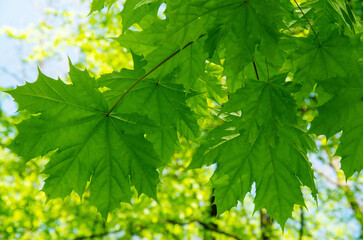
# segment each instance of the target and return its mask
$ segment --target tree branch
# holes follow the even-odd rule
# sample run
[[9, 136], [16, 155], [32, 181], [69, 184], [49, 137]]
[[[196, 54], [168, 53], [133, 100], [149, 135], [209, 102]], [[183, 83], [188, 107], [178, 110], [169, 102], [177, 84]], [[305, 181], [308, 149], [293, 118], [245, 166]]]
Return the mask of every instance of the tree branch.
[[[130, 90], [131, 90], [139, 83], [149, 75], [165, 63], [183, 50], [195, 42], [196, 41], [191, 41], [182, 47], [166, 58], [161, 62], [145, 74], [141, 77], [132, 85], [125, 91], [111, 108], [106, 114], [107, 118], [110, 114]], [[206, 35], [207, 34], [203, 34], [196, 40], [198, 40]]]
[[225, 231], [220, 229], [217, 224], [210, 224], [203, 222], [199, 220], [192, 220], [188, 222], [179, 222], [174, 220], [168, 219], [163, 221], [176, 225], [187, 225], [193, 223], [197, 223], [201, 225], [204, 229], [210, 231], [227, 236], [233, 238], [237, 240], [242, 240], [242, 238], [241, 238], [236, 235], [232, 233], [225, 232]]
[[[193, 223], [197, 223], [201, 225], [204, 229], [210, 231], [227, 236], [233, 238], [237, 240], [242, 240], [242, 238], [241, 238], [236, 235], [235, 234], [226, 232], [218, 227], [218, 225], [211, 223], [206, 223], [199, 220], [191, 220], [188, 222], [179, 222], [175, 220], [171, 219], [166, 219], [161, 222], [164, 222], [176, 225], [187, 225]], [[106, 235], [118, 233], [122, 231], [124, 231], [124, 229], [120, 229], [120, 230], [111, 231], [107, 231], [100, 233], [94, 234], [87, 236], [80, 236], [75, 238], [74, 240], [79, 240], [92, 239], [106, 236]], [[136, 225], [143, 229], [147, 228], [147, 227], [140, 225]]]
[[328, 175], [323, 172], [316, 169], [314, 169], [314, 172], [318, 173], [320, 175], [326, 179], [327, 181], [336, 186], [340, 188], [344, 188], [345, 186], [346, 185], [339, 182], [335, 181], [328, 176]]

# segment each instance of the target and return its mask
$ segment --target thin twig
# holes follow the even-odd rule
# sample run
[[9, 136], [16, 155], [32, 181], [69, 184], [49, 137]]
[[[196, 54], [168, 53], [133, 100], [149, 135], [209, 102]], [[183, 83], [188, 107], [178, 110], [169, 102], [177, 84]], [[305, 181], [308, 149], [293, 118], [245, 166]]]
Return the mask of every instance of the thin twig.
[[259, 79], [259, 77], [256, 65], [255, 61], [253, 61], [253, 64], [255, 71], [257, 79], [258, 81]]
[[294, 0], [294, 1], [301, 12], [309, 25], [314, 34], [316, 39], [319, 46], [321, 46], [320, 42], [318, 38], [318, 36], [311, 24], [309, 20], [308, 19], [300, 6], [296, 0]]
[[[172, 54], [166, 58], [156, 66], [149, 71], [141, 77], [132, 85], [125, 91], [111, 108], [106, 114], [106, 116], [109, 116], [110, 114], [119, 103], [131, 89], [132, 89], [139, 83], [149, 75], [165, 63], [183, 50], [195, 42], [196, 41], [191, 41], [185, 45], [180, 49], [179, 49]], [[198, 40], [206, 35], [207, 34], [201, 34], [203, 35], [199, 36]]]

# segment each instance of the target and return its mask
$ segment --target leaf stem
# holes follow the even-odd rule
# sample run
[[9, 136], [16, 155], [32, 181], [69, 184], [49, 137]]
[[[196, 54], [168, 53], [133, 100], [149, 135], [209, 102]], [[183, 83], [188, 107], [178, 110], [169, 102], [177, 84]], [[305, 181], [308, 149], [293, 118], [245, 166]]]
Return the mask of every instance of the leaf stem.
[[255, 61], [253, 61], [253, 64], [255, 71], [257, 79], [258, 81], [259, 79], [259, 77], [256, 65]]
[[[149, 75], [165, 63], [183, 50], [195, 42], [196, 41], [192, 41], [188, 43], [181, 48], [176, 51], [166, 58], [161, 62], [145, 74], [141, 77], [132, 85], [125, 91], [111, 108], [105, 115], [108, 117], [115, 108], [124, 97], [130, 91], [139, 83]], [[198, 40], [206, 35], [207, 34], [203, 34], [199, 36]]]
[[294, 0], [294, 1], [299, 9], [303, 15], [305, 19], [309, 25], [315, 36], [317, 42], [319, 46], [321, 46], [320, 42], [318, 38], [318, 36], [311, 24], [309, 20], [308, 19], [300, 6], [296, 0]]

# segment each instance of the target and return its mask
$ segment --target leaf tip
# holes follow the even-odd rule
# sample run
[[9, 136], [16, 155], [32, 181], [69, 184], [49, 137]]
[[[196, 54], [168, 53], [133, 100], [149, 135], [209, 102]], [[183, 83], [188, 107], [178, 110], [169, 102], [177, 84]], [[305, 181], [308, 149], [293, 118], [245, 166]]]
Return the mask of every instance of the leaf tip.
[[73, 67], [75, 66], [73, 65], [71, 60], [68, 54], [67, 56], [68, 62], [70, 69]]

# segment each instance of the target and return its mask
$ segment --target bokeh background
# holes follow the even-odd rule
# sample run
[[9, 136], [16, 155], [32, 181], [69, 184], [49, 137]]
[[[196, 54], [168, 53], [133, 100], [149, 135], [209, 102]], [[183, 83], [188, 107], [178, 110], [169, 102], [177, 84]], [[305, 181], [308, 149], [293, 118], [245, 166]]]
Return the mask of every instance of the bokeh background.
[[[311, 197], [308, 189], [303, 189], [306, 200], [307, 208], [296, 206], [292, 219], [288, 220], [284, 231], [262, 211], [254, 212], [253, 192], [234, 208], [220, 216], [215, 216], [212, 203], [212, 188], [207, 181], [213, 172], [213, 167], [196, 170], [184, 171], [190, 160], [196, 145], [181, 138], [181, 149], [174, 154], [171, 164], [163, 170], [162, 182], [158, 190], [159, 204], [144, 196], [138, 198], [135, 191], [132, 205], [124, 204], [110, 214], [106, 223], [93, 207], [88, 204], [88, 192], [81, 198], [74, 193], [64, 200], [56, 199], [47, 202], [45, 194], [40, 191], [45, 177], [41, 172], [47, 162], [47, 158], [37, 158], [26, 163], [20, 158], [8, 150], [6, 146], [16, 134], [15, 124], [25, 117], [27, 113], [17, 112], [17, 106], [5, 90], [37, 80], [38, 69], [49, 76], [67, 81], [68, 56], [77, 67], [88, 69], [94, 76], [132, 65], [130, 54], [111, 39], [121, 34], [122, 20], [118, 14], [122, 8], [122, 0], [110, 9], [104, 9], [101, 14], [89, 14], [90, 1], [72, 0], [0, 0], [0, 113], [0, 239], [306, 239], [363, 239], [363, 176], [356, 174], [346, 183], [343, 173], [339, 169], [339, 159], [333, 157], [339, 138], [339, 134], [328, 141], [323, 137], [317, 138], [318, 151], [309, 155], [315, 170], [316, 181], [319, 192], [318, 205]], [[349, 3], [360, 20], [363, 15], [363, 0], [350, 0]], [[205, 128], [216, 125], [212, 117], [205, 121]]]

